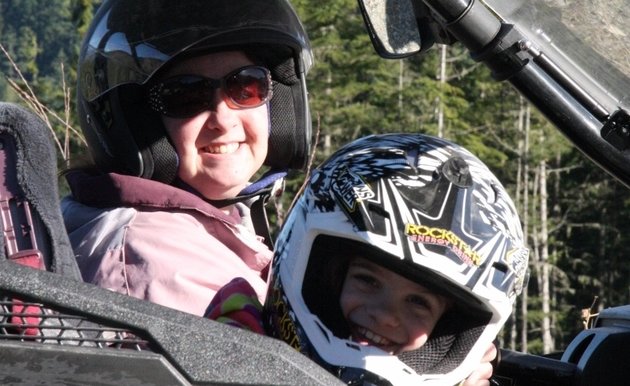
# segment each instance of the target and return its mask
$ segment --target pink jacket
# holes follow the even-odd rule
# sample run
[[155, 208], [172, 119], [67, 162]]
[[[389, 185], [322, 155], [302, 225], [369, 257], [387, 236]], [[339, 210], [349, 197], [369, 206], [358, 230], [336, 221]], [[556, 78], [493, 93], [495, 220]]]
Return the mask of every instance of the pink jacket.
[[251, 284], [262, 303], [266, 293], [266, 280], [262, 276], [273, 254], [262, 241], [244, 226], [238, 210], [234, 208], [231, 215], [227, 215], [196, 195], [175, 187], [147, 179], [115, 174], [92, 176], [82, 172], [72, 172], [67, 177], [73, 196], [62, 199], [62, 209], [65, 223], [84, 280], [108, 289], [197, 315], [203, 315], [217, 291], [235, 277], [242, 277]]

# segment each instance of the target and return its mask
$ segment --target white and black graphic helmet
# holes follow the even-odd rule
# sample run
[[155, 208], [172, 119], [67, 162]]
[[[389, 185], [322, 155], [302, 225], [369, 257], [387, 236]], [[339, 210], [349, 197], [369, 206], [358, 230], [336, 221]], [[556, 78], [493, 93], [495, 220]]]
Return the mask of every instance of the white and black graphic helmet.
[[273, 97], [269, 103], [271, 126], [268, 155], [265, 164], [276, 169], [303, 169], [309, 157], [311, 134], [311, 122], [308, 106], [305, 76], [312, 65], [312, 55], [309, 41], [303, 27], [289, 1], [285, 0], [132, 0], [105, 0], [98, 10], [84, 39], [79, 58], [78, 105], [80, 123], [94, 161], [102, 171], [122, 173], [170, 183], [177, 174], [177, 156], [158, 115], [149, 108], [146, 87], [156, 73], [179, 58], [195, 52], [241, 49], [256, 56], [270, 70], [273, 84]]
[[[370, 385], [455, 384], [468, 376], [476, 367], [510, 314], [515, 297], [521, 292], [526, 276], [529, 252], [524, 245], [521, 224], [513, 203], [501, 184], [483, 163], [466, 149], [445, 140], [418, 134], [388, 134], [365, 137], [344, 146], [314, 171], [305, 190], [296, 202], [279, 235], [272, 270], [272, 280], [265, 306], [265, 321], [268, 332], [283, 340], [313, 359], [348, 383]], [[358, 255], [371, 259], [409, 279], [453, 298], [455, 303], [441, 318], [425, 345], [418, 349], [395, 356], [373, 347], [359, 345], [347, 339], [349, 331], [341, 313], [339, 295], [349, 255]]]

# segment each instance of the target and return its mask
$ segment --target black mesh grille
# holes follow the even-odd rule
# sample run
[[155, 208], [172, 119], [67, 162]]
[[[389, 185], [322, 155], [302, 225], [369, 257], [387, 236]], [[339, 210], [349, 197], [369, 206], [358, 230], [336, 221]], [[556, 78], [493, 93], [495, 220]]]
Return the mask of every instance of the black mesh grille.
[[23, 302], [6, 294], [0, 294], [0, 340], [9, 340], [27, 342], [37, 342], [45, 344], [67, 345], [108, 349], [129, 349], [139, 351], [150, 350], [149, 342], [136, 334], [124, 328], [119, 328], [95, 323], [81, 316], [56, 311], [41, 303]]
[[402, 353], [398, 356], [400, 360], [419, 374], [430, 373], [444, 373], [444, 371], [436, 371], [435, 367], [441, 363], [446, 358], [448, 353], [452, 346], [455, 339], [455, 335], [445, 335], [431, 340], [421, 349]]
[[420, 349], [403, 353], [398, 356], [400, 360], [420, 374], [445, 374], [452, 371], [463, 362], [489, 322], [490, 314], [473, 315], [469, 314], [464, 318], [456, 312], [451, 312], [444, 315], [432, 333], [430, 338]]
[[[297, 150], [296, 147], [300, 145], [297, 141], [296, 134], [296, 125], [293, 101], [293, 96], [290, 87], [279, 83], [275, 83], [271, 102], [271, 131], [269, 141], [269, 149], [265, 163], [268, 166], [280, 168], [294, 167], [295, 157], [299, 155], [302, 159], [302, 149]], [[297, 168], [301, 167], [300, 164]]]

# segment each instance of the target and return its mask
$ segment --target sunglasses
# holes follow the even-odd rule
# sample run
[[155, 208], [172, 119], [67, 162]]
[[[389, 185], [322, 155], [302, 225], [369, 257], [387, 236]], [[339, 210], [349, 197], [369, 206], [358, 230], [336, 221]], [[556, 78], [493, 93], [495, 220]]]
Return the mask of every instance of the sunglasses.
[[149, 88], [149, 105], [152, 110], [169, 117], [178, 118], [188, 118], [213, 108], [216, 104], [215, 100], [216, 90], [220, 89], [229, 107], [233, 109], [241, 109], [254, 108], [265, 104], [272, 96], [272, 82], [269, 70], [260, 66], [246, 66], [231, 72], [220, 79], [209, 78], [198, 75], [180, 75], [169, 78]]

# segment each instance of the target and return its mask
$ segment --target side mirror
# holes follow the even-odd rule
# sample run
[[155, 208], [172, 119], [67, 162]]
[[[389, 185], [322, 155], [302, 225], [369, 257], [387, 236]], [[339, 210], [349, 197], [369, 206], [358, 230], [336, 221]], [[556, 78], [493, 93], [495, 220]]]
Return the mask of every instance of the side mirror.
[[376, 51], [381, 57], [392, 59], [402, 58], [413, 55], [420, 52], [423, 48], [421, 38], [411, 0], [358, 0], [364, 21], [373, 45]]
[[437, 22], [435, 16], [423, 1], [413, 0], [358, 0], [365, 25], [375, 50], [379, 56], [389, 59], [398, 59], [425, 52], [436, 43], [451, 45], [456, 41], [441, 23]]

